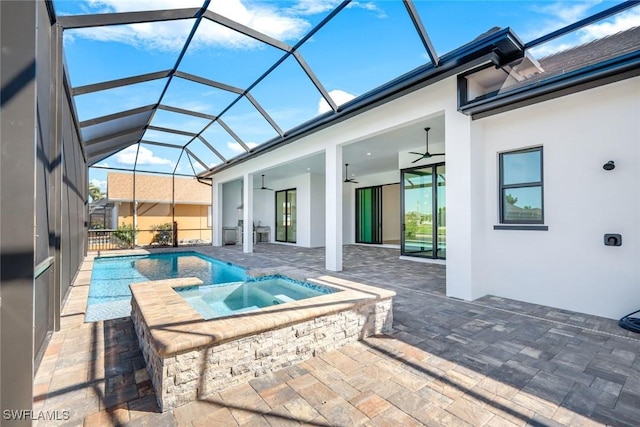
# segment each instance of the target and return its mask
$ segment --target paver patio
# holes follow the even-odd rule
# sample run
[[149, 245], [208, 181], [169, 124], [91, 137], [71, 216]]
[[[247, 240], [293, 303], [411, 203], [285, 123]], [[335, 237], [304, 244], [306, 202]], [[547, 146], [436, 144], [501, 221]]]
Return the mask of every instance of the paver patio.
[[[195, 426], [272, 425], [370, 425], [374, 426], [449, 425], [503, 426], [520, 425], [638, 425], [640, 415], [640, 335], [619, 328], [613, 320], [490, 296], [469, 303], [445, 297], [445, 266], [400, 260], [398, 250], [355, 245], [344, 248], [344, 272], [329, 274], [397, 291], [394, 301], [394, 331], [390, 335], [374, 337], [319, 356], [164, 413], [160, 414], [130, 318], [83, 323], [93, 257], [85, 261], [63, 310], [61, 330], [52, 335], [35, 379], [34, 410], [69, 410], [72, 418], [60, 424], [72, 426], [131, 425], [191, 425]], [[200, 252], [249, 267], [292, 265], [323, 271], [325, 250], [259, 243], [254, 254], [243, 254], [239, 247], [198, 247]]]

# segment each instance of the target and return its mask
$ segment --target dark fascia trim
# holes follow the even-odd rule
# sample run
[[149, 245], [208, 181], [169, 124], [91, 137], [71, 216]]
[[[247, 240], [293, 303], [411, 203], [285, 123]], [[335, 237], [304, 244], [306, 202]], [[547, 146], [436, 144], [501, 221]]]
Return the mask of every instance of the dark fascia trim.
[[328, 112], [296, 127], [285, 133], [283, 137], [278, 137], [266, 142], [247, 153], [230, 160], [225, 164], [215, 167], [201, 175], [207, 177], [244, 162], [257, 155], [266, 153], [323, 129], [336, 124], [419, 89], [428, 86], [462, 71], [489, 61], [497, 65], [503, 65], [523, 55], [523, 44], [509, 28], [505, 28], [474, 41], [451, 52], [441, 57], [438, 67], [431, 63], [417, 68], [351, 101], [340, 106], [337, 112]]
[[542, 81], [534, 82], [530, 85], [510, 91], [492, 98], [472, 102], [460, 107], [458, 111], [471, 116], [475, 120], [537, 103], [562, 96], [578, 92], [640, 75], [640, 50], [628, 54], [565, 74], [556, 76]]
[[543, 225], [508, 225], [494, 225], [494, 230], [510, 230], [531, 231], [548, 231], [549, 226]]

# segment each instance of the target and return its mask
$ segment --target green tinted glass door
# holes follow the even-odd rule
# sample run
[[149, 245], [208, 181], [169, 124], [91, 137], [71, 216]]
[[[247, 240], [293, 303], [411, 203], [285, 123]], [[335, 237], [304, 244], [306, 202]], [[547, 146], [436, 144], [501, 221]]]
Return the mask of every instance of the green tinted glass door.
[[381, 196], [382, 190], [380, 186], [361, 188], [356, 189], [356, 243], [382, 243], [382, 217], [381, 219], [382, 211]]
[[433, 225], [433, 203], [434, 199], [433, 188], [433, 167], [403, 172], [404, 200], [402, 254], [429, 257], [433, 257], [434, 230]]

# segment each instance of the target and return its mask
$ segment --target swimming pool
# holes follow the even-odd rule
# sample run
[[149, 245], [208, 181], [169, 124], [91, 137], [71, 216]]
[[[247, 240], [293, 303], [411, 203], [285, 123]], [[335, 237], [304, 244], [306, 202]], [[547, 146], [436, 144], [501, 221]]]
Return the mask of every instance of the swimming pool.
[[174, 278], [187, 277], [197, 277], [205, 284], [209, 285], [213, 284], [245, 281], [247, 276], [245, 270], [237, 266], [193, 252], [166, 253], [133, 256], [97, 257], [94, 262], [88, 297], [85, 321], [97, 321], [129, 316], [131, 309], [130, 302], [131, 294], [129, 285], [135, 283]]
[[252, 281], [219, 285], [209, 285], [197, 287], [177, 288], [176, 290], [205, 320], [258, 310], [265, 307], [310, 298], [335, 292], [335, 290], [321, 286], [280, 276], [269, 276]]

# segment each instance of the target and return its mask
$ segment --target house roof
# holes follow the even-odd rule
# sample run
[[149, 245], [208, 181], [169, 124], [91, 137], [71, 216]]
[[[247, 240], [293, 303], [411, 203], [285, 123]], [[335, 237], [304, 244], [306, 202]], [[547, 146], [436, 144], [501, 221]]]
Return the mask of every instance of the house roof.
[[539, 59], [540, 66], [543, 68], [545, 74], [561, 72], [565, 73], [580, 68], [585, 67], [617, 57], [640, 49], [640, 27], [633, 28], [610, 35], [589, 42]]
[[107, 200], [111, 202], [117, 201], [130, 202], [134, 199], [134, 175], [135, 177], [135, 199], [140, 202], [171, 203], [174, 199], [176, 204], [210, 205], [212, 198], [211, 187], [192, 178], [186, 178], [158, 175], [122, 173], [110, 172], [107, 177]]

